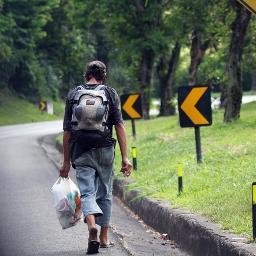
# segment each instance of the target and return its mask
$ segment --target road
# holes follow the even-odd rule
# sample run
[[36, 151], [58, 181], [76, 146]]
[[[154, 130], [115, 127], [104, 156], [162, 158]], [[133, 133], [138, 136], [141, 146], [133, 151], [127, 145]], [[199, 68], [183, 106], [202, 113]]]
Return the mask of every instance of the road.
[[[150, 109], [150, 116], [155, 116], [159, 115], [159, 111], [160, 101], [159, 99], [154, 99], [152, 102], [152, 104], [154, 107]], [[256, 95], [244, 95], [242, 98], [242, 104], [245, 104], [256, 101]], [[220, 105], [220, 97], [215, 97], [217, 98], [212, 97], [211, 101], [211, 105], [212, 109], [218, 109]], [[176, 113], [178, 113], [178, 110], [176, 105]], [[177, 106], [177, 101], [175, 101], [176, 103]]]
[[[62, 124], [59, 120], [54, 122], [48, 122], [29, 124], [0, 127], [0, 160], [1, 164], [0, 173], [0, 254], [1, 256], [60, 255], [85, 255], [87, 244], [87, 229], [84, 223], [80, 223], [76, 226], [66, 230], [62, 230], [58, 222], [52, 203], [51, 187], [58, 177], [58, 170], [55, 165], [48, 157], [41, 145], [42, 138], [52, 138], [44, 136], [51, 134], [55, 134], [61, 131]], [[171, 241], [164, 241], [160, 239], [160, 235], [145, 225], [128, 209], [115, 198], [114, 202], [111, 235], [111, 240], [115, 242], [115, 246], [108, 249], [101, 249], [99, 255], [139, 255], [137, 256], [161, 255], [165, 256], [169, 255], [186, 256], [187, 254], [183, 252]]]

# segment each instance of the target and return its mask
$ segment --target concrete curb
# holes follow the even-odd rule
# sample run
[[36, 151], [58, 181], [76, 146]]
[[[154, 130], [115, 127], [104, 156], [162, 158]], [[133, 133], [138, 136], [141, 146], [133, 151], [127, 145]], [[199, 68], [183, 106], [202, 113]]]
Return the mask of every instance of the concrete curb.
[[191, 254], [197, 256], [251, 256], [256, 255], [256, 248], [255, 244], [249, 244], [246, 239], [232, 234], [222, 232], [217, 224], [212, 224], [204, 218], [198, 215], [194, 214], [178, 209], [173, 209], [166, 203], [161, 201], [145, 198], [141, 198], [141, 193], [136, 190], [127, 190], [127, 186], [132, 182], [122, 179], [115, 179], [113, 187], [113, 193], [118, 197], [137, 214], [142, 218], [145, 223], [155, 229], [159, 232], [168, 234], [171, 240], [174, 240], [179, 246], [187, 251]]
[[[256, 256], [256, 245], [248, 242], [245, 238], [237, 235], [228, 233], [221, 231], [220, 226], [210, 222], [204, 217], [179, 209], [172, 209], [168, 203], [158, 200], [143, 198], [138, 190], [128, 190], [128, 185], [132, 183], [132, 181], [128, 179], [115, 179], [113, 186], [113, 194], [119, 198], [147, 224], [160, 233], [167, 233], [171, 240], [175, 241], [180, 247], [195, 256]], [[56, 141], [56, 148], [60, 151], [62, 150], [62, 146]]]

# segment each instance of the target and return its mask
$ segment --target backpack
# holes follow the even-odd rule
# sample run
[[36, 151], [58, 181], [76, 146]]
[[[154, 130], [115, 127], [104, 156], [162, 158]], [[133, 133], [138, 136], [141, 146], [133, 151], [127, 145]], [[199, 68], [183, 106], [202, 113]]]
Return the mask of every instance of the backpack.
[[78, 86], [73, 98], [72, 103], [73, 103], [72, 110], [72, 121], [71, 119], [72, 130], [77, 131], [89, 131], [91, 132], [96, 131], [101, 133], [105, 133], [109, 131], [107, 126], [107, 122], [109, 111], [109, 101], [106, 94], [106, 90], [104, 89], [105, 85], [99, 85], [95, 88], [91, 89], [85, 88], [82, 86]]

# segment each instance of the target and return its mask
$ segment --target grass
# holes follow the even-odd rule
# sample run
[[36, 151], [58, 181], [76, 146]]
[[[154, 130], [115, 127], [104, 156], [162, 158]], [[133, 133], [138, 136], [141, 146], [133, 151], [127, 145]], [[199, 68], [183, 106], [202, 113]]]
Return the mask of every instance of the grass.
[[[252, 96], [256, 95], [256, 91], [244, 91], [243, 94], [245, 96]], [[221, 93], [219, 92], [213, 92], [211, 93], [212, 97], [216, 98], [221, 96]]]
[[7, 92], [0, 91], [0, 125], [7, 125], [23, 123], [54, 120], [63, 118], [64, 108], [64, 104], [60, 102], [53, 102], [54, 108], [54, 115], [50, 115], [44, 112], [39, 111], [38, 107], [29, 102], [22, 99], [14, 96]]
[[60, 133], [56, 138], [56, 142], [60, 144], [61, 146], [63, 143], [63, 133]]
[[[202, 164], [196, 164], [196, 158], [194, 136], [194, 128], [189, 128], [183, 129], [178, 126], [178, 116], [173, 117], [157, 118], [153, 120], [136, 122], [137, 136], [136, 142], [132, 140], [130, 122], [126, 123], [129, 145], [129, 149], [133, 145], [137, 145], [138, 163], [138, 170], [132, 174], [132, 178], [135, 182], [129, 187], [138, 189], [142, 191], [144, 195], [168, 201], [172, 207], [180, 207], [206, 216], [213, 221], [221, 224], [222, 228], [237, 233], [245, 235], [247, 238], [252, 239], [251, 210], [251, 183], [256, 180], [256, 165], [255, 161], [256, 149], [256, 117], [255, 115], [256, 103], [251, 103], [243, 106], [241, 113], [241, 119], [235, 122], [228, 124], [222, 123], [223, 115], [223, 111], [215, 112], [213, 117], [214, 123], [211, 127], [205, 127], [201, 128], [202, 151], [204, 159]], [[177, 167], [180, 162], [183, 167], [183, 177], [184, 189], [182, 194], [178, 196], [177, 186]], [[120, 153], [117, 149], [117, 154], [116, 169], [120, 170]]]
[[[173, 207], [183, 208], [193, 212], [202, 214], [214, 222], [221, 224], [223, 229], [243, 235], [252, 241], [251, 198], [251, 183], [256, 180], [256, 165], [255, 161], [256, 149], [256, 138], [255, 134], [256, 128], [256, 102], [243, 105], [240, 120], [227, 124], [223, 124], [223, 110], [213, 112], [213, 126], [201, 128], [201, 135], [203, 159], [203, 164], [196, 164], [194, 128], [179, 128], [178, 116], [151, 119], [147, 121], [143, 120], [136, 122], [137, 140], [133, 140], [132, 136], [131, 121], [125, 123], [128, 137], [128, 150], [133, 146], [137, 145], [138, 170], [132, 174], [133, 183], [130, 185], [130, 189], [134, 188], [140, 190], [144, 196], [165, 200]], [[178, 184], [177, 169], [179, 163], [183, 165], [183, 193], [178, 196]], [[116, 170], [120, 170], [121, 155], [117, 146], [116, 155]], [[116, 171], [116, 176], [121, 177], [120, 172]], [[62, 140], [61, 135], [58, 140]]]

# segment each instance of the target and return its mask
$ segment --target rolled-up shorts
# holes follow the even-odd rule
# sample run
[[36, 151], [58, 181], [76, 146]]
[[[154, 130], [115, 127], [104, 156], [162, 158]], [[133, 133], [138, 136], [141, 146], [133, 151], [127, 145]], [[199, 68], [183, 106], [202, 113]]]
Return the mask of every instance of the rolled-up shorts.
[[81, 205], [83, 213], [85, 217], [89, 215], [95, 215], [97, 224], [103, 227], [108, 227], [110, 222], [112, 207], [112, 188], [114, 169], [114, 145], [109, 147], [99, 148], [94, 148], [89, 150], [85, 152], [79, 157], [74, 161], [76, 168], [76, 175], [77, 181], [81, 194]]

